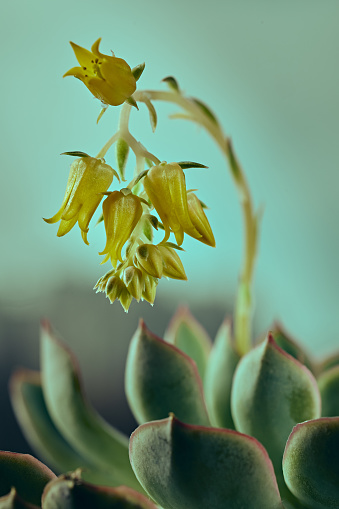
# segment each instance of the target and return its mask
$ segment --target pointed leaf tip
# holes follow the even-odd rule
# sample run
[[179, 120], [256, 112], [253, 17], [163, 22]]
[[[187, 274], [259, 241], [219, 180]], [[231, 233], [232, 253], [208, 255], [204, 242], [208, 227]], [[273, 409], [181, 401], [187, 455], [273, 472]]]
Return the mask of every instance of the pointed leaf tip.
[[189, 357], [174, 346], [167, 343], [150, 332], [144, 323], [140, 322], [139, 326], [131, 341], [127, 359], [125, 381], [126, 394], [132, 411], [139, 422], [143, 422], [167, 417], [169, 412], [173, 412], [186, 422], [208, 424], [209, 422], [203, 397], [202, 384], [196, 365]]
[[244, 506], [253, 509], [274, 509], [281, 508], [281, 502], [272, 465], [264, 448], [254, 439], [236, 431], [184, 424], [172, 414], [169, 418], [154, 422], [147, 423], [141, 426], [132, 434], [130, 442], [130, 457], [132, 466], [139, 480], [149, 494], [159, 505], [173, 509], [205, 509], [209, 507], [216, 509], [237, 509]]

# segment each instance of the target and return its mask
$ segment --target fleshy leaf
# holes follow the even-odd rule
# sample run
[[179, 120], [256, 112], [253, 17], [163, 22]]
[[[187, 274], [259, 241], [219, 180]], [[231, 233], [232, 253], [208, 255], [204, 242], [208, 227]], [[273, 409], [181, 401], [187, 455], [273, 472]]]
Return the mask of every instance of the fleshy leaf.
[[[207, 333], [200, 324], [193, 316], [186, 307], [180, 307], [173, 318], [164, 334], [164, 340], [174, 345], [190, 357], [196, 364], [201, 378], [204, 379], [207, 362], [212, 345], [211, 341]], [[170, 247], [175, 247], [171, 245]]]
[[126, 393], [132, 412], [139, 423], [164, 418], [171, 412], [175, 412], [184, 422], [208, 425], [209, 421], [203, 397], [202, 383], [196, 365], [189, 357], [174, 346], [169, 344], [151, 333], [142, 321], [130, 344], [126, 367], [125, 385]]
[[292, 493], [309, 509], [337, 509], [339, 505], [339, 417], [332, 417], [313, 420], [299, 424], [294, 428], [286, 445], [283, 462], [283, 470], [286, 483]]
[[272, 331], [271, 332], [274, 340], [279, 347], [287, 353], [296, 359], [302, 364], [306, 366], [310, 371], [314, 372], [314, 368], [313, 363], [309, 356], [299, 344], [287, 334], [283, 327], [279, 323], [275, 323]]
[[212, 424], [219, 427], [234, 429], [234, 425], [231, 410], [231, 391], [233, 378], [236, 367], [240, 359], [240, 356], [233, 345], [231, 335], [231, 325], [230, 321], [225, 321], [219, 329], [210, 355], [208, 361], [204, 384], [206, 402]]
[[318, 373], [320, 373], [329, 369], [335, 366], [339, 366], [339, 353], [337, 352], [324, 360], [319, 364], [318, 369]]
[[140, 482], [154, 501], [165, 509], [237, 509], [241, 508], [252, 509], [274, 509], [282, 507], [272, 464], [265, 450], [255, 439], [234, 431], [188, 425], [171, 416], [170, 418], [142, 425], [132, 434], [130, 442], [130, 457], [132, 466]]
[[71, 353], [56, 337], [48, 324], [43, 324], [41, 338], [42, 383], [44, 396], [49, 413], [56, 427], [74, 449], [91, 463], [95, 464], [99, 469], [107, 471], [111, 477], [111, 485], [125, 484], [140, 491], [140, 486], [135, 478], [128, 459], [128, 438], [104, 421], [84, 399], [75, 361]]
[[48, 482], [56, 477], [54, 473], [45, 465], [31, 455], [0, 451], [0, 497], [8, 495], [14, 486], [19, 497], [31, 504], [40, 506], [42, 493], [45, 486]]
[[130, 148], [128, 144], [123, 138], [119, 138], [116, 143], [115, 148], [116, 154], [116, 158], [118, 171], [121, 177], [122, 181], [126, 181], [125, 178], [125, 168], [127, 163], [129, 152], [129, 148]]
[[20, 497], [19, 496], [16, 491], [15, 488], [12, 488], [9, 494], [2, 497], [0, 497], [0, 509], [39, 509], [39, 506], [34, 505], [29, 503], [25, 501]]
[[27, 440], [39, 456], [57, 472], [66, 472], [80, 468], [84, 468], [84, 476], [85, 480], [98, 484], [104, 484], [109, 486], [111, 481], [111, 476], [105, 472], [100, 472], [97, 467], [75, 451], [60, 433], [54, 424], [48, 412], [42, 392], [40, 373], [22, 369], [14, 373], [11, 378], [10, 385], [11, 399], [16, 417]]
[[180, 91], [178, 83], [176, 79], [172, 76], [168, 76], [161, 80], [164, 82], [169, 86], [169, 88], [177, 92], [179, 92]]
[[286, 442], [293, 427], [297, 423], [320, 416], [320, 396], [316, 381], [310, 371], [304, 366], [277, 346], [270, 333], [265, 341], [242, 358], [235, 373], [232, 387], [231, 406], [233, 419], [237, 430], [255, 437], [263, 444], [272, 460], [279, 481], [281, 477], [281, 462]]
[[79, 478], [79, 472], [74, 472], [60, 477], [47, 485], [44, 491], [42, 499], [43, 505], [43, 509], [156, 509], [155, 505], [151, 502], [143, 495], [129, 488], [122, 486], [114, 488], [101, 486], [101, 487], [86, 483]]
[[332, 417], [339, 416], [339, 364], [326, 371], [321, 374], [318, 379], [318, 384], [321, 396], [322, 404], [322, 416], [327, 417]]

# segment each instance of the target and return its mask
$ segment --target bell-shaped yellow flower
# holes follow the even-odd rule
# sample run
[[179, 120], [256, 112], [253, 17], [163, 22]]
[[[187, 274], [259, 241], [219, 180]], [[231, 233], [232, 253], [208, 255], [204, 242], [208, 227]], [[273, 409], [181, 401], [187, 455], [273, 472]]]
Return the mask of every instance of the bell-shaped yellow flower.
[[188, 210], [187, 195], [184, 172], [178, 163], [161, 163], [160, 165], [154, 166], [149, 170], [143, 181], [144, 188], [148, 196], [160, 217], [165, 229], [165, 235], [163, 242], [169, 238], [172, 229], [178, 245], [182, 244], [184, 236], [184, 232], [195, 238], [200, 239], [201, 235], [192, 222]]
[[157, 246], [161, 254], [163, 262], [163, 276], [168, 277], [173, 279], [188, 280], [182, 263], [178, 255], [174, 249], [168, 246], [160, 245]]
[[102, 54], [99, 50], [99, 46], [101, 39], [100, 37], [92, 46], [91, 51], [85, 49], [70, 41], [76, 57], [81, 67], [74, 67], [65, 73], [64, 76], [74, 76], [82, 81], [94, 96], [105, 104], [116, 106], [121, 104], [133, 94], [136, 89], [136, 81], [130, 67], [123, 59]]
[[103, 214], [107, 240], [106, 245], [103, 251], [98, 254], [102, 255], [106, 255], [102, 263], [110, 259], [113, 267], [116, 267], [118, 260], [122, 262], [122, 258], [121, 251], [124, 245], [130, 237], [135, 227], [139, 221], [143, 211], [141, 201], [139, 197], [131, 193], [130, 189], [125, 189], [122, 191], [114, 191], [103, 201]]
[[71, 166], [65, 193], [61, 207], [57, 213], [52, 217], [48, 219], [43, 219], [48, 223], [54, 223], [60, 221], [57, 236], [62, 236], [69, 232], [78, 221], [84, 243], [88, 244], [87, 238], [88, 226], [93, 215], [103, 197], [102, 193], [106, 192], [112, 182], [114, 174], [117, 175], [115, 171], [101, 160], [91, 157], [84, 157], [74, 161]]
[[143, 271], [147, 274], [156, 278], [161, 278], [163, 274], [163, 259], [160, 251], [156, 245], [150, 244], [142, 244], [136, 250], [133, 262], [135, 266]]
[[200, 201], [196, 195], [192, 192], [189, 192], [187, 196], [188, 204], [188, 211], [192, 222], [197, 230], [201, 235], [201, 236], [198, 240], [210, 246], [215, 247], [215, 241], [213, 233]]

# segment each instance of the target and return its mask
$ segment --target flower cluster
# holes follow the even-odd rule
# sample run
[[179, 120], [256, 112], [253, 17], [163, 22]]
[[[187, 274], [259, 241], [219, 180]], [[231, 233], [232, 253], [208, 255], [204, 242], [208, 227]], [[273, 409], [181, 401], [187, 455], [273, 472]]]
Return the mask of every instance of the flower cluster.
[[[186, 189], [185, 177], [182, 167], [176, 162], [151, 165], [145, 170], [138, 165], [138, 153], [135, 177], [129, 185], [119, 190], [108, 191], [115, 175], [120, 182], [118, 173], [101, 158], [91, 157], [84, 153], [70, 152], [69, 155], [82, 155], [71, 166], [65, 194], [60, 210], [50, 219], [44, 219], [49, 223], [60, 222], [57, 235], [62, 236], [69, 232], [78, 221], [84, 243], [88, 244], [87, 236], [90, 220], [106, 194], [102, 207], [102, 214], [106, 235], [106, 245], [99, 255], [104, 256], [102, 263], [110, 261], [112, 267], [96, 284], [97, 291], [105, 292], [110, 301], [119, 300], [127, 312], [133, 298], [137, 300], [145, 300], [153, 304], [159, 279], [163, 277], [182, 280], [187, 279], [183, 265], [177, 253], [186, 234], [210, 246], [215, 246], [215, 240], [201, 202], [193, 192]], [[82, 80], [92, 93], [106, 104], [117, 105], [128, 99], [135, 89], [135, 79], [128, 65], [120, 59], [103, 55], [98, 50], [100, 39], [92, 46], [92, 52], [71, 43], [81, 67], [71, 69], [65, 75], [73, 75]], [[164, 236], [158, 243], [154, 243], [154, 230], [164, 230]], [[172, 232], [177, 243], [168, 242]], [[157, 213], [159, 218], [154, 215], [153, 210]], [[133, 104], [133, 97], [128, 103]], [[125, 142], [128, 146], [128, 135]]]

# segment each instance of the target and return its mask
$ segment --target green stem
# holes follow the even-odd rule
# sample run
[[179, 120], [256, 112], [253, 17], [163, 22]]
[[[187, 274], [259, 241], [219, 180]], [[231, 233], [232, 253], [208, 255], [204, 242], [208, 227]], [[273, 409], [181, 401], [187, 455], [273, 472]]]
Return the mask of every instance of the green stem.
[[251, 348], [251, 328], [253, 303], [252, 294], [252, 289], [253, 271], [257, 247], [257, 219], [254, 213], [252, 201], [248, 185], [243, 171], [234, 153], [231, 141], [223, 132], [219, 124], [208, 115], [199, 104], [184, 96], [177, 92], [159, 91], [148, 90], [144, 91], [137, 91], [133, 96], [136, 101], [145, 102], [152, 100], [158, 100], [177, 104], [187, 112], [189, 113], [189, 119], [201, 124], [215, 141], [226, 158], [230, 168], [232, 177], [238, 191], [243, 212], [245, 235], [244, 258], [239, 283], [234, 315], [235, 345], [240, 354], [246, 353]]

